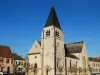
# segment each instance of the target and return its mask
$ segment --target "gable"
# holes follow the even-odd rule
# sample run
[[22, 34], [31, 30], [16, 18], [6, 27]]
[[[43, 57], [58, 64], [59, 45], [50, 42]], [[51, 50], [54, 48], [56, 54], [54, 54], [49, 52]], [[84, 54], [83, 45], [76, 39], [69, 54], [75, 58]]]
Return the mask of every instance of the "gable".
[[40, 49], [40, 42], [36, 41], [35, 42], [28, 53], [29, 54], [40, 53], [41, 52]]

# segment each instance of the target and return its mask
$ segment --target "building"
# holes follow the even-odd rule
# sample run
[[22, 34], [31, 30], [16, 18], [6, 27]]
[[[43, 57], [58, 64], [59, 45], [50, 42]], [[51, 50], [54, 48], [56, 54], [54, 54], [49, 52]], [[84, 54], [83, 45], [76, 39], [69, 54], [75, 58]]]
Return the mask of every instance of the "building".
[[76, 42], [68, 44], [65, 44], [65, 50], [66, 58], [66, 62], [67, 64], [66, 65], [67, 75], [71, 74], [74, 73], [72, 74], [77, 73], [78, 75], [79, 72], [84, 75], [89, 74], [88, 65], [88, 58], [86, 50], [85, 43], [82, 41], [78, 42]]
[[25, 71], [25, 60], [19, 55], [15, 53], [13, 53], [14, 57], [14, 72], [17, 73], [24, 73]]
[[28, 61], [30, 65], [30, 67], [32, 67], [30, 71], [29, 70], [29, 75], [73, 75], [77, 74], [82, 75], [87, 75], [88, 73], [88, 58], [86, 50], [85, 43], [83, 41], [71, 43], [69, 44], [65, 44], [64, 41], [64, 34], [61, 27], [59, 22], [55, 11], [54, 6], [52, 6], [52, 7], [49, 14], [48, 18], [44, 27], [42, 31], [41, 39], [40, 41], [36, 40], [32, 47], [28, 53]]
[[0, 45], [0, 72], [11, 73], [13, 73], [13, 55], [10, 48], [7, 46]]
[[87, 58], [89, 59], [89, 65], [91, 73], [100, 73], [100, 57], [91, 57]]

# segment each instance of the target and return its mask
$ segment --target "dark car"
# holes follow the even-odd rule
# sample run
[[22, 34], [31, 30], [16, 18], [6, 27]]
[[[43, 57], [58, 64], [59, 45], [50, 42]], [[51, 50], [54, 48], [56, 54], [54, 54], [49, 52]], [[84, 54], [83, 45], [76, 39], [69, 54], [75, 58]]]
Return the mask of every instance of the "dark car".
[[93, 73], [90, 75], [100, 75], [100, 73]]

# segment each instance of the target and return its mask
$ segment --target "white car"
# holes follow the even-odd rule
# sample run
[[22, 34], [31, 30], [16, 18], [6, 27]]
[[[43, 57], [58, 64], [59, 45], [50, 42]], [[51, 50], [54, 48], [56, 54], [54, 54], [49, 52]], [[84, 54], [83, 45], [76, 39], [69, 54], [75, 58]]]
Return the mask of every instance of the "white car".
[[14, 75], [11, 73], [6, 73], [0, 72], [0, 75]]
[[3, 72], [0, 72], [0, 75], [3, 75]]

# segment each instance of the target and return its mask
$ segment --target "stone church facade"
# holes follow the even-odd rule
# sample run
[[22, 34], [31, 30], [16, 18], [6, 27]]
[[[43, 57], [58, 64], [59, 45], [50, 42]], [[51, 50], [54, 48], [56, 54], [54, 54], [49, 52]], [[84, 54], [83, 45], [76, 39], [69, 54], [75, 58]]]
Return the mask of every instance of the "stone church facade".
[[42, 31], [41, 40], [39, 41], [35, 41], [35, 42], [32, 47], [28, 53], [28, 61], [30, 65], [31, 65], [33, 69], [29, 70], [29, 75], [89, 75], [88, 68], [88, 58], [86, 50], [85, 43], [83, 41], [71, 43], [69, 44], [64, 44], [64, 33], [63, 33], [59, 22], [55, 11], [54, 6], [52, 6], [52, 7], [49, 14], [48, 18], [44, 27]]

